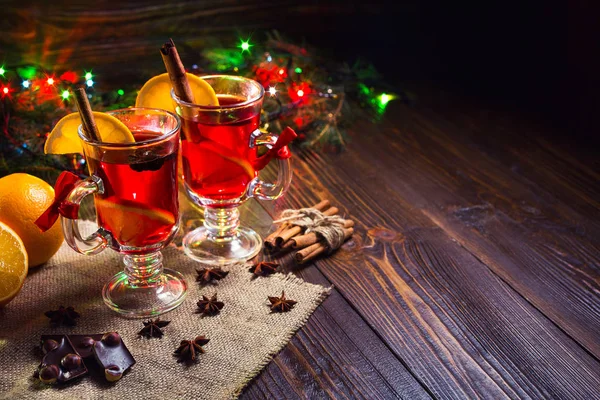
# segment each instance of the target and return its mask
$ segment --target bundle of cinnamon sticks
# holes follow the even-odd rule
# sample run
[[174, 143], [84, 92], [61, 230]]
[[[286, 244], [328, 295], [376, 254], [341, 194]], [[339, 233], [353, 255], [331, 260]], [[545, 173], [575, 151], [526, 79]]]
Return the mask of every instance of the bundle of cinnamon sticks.
[[[322, 237], [318, 234], [314, 232], [305, 233], [303, 228], [293, 224], [293, 221], [281, 223], [277, 229], [264, 240], [265, 252], [272, 253], [289, 250], [297, 250], [294, 256], [295, 260], [299, 263], [305, 263], [315, 258], [328, 250], [328, 246]], [[338, 207], [331, 206], [329, 200], [323, 200], [311, 207], [320, 211], [326, 216], [335, 216], [339, 211]], [[354, 221], [347, 219], [343, 221], [344, 241], [350, 238], [354, 231]]]

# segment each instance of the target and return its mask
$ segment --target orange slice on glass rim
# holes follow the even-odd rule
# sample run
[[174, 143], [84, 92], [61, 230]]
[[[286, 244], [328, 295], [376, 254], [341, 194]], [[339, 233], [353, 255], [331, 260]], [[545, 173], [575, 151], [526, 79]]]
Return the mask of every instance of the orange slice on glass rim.
[[[59, 120], [52, 130], [45, 143], [44, 150], [45, 154], [60, 154], [83, 153], [81, 140], [78, 134], [78, 128], [81, 124], [81, 119], [79, 113], [71, 113]], [[93, 112], [94, 117], [102, 142], [109, 143], [131, 143], [135, 142], [134, 137], [126, 125], [116, 118], [108, 114], [100, 112]]]
[[[155, 76], [146, 82], [140, 90], [136, 99], [136, 107], [144, 107], [164, 109], [175, 113], [175, 106], [171, 97], [171, 92], [172, 86], [167, 72], [162, 74]], [[194, 103], [199, 105], [208, 106], [219, 106], [218, 99], [212, 87], [206, 81], [199, 77], [190, 73], [186, 73], [189, 84], [194, 97]]]

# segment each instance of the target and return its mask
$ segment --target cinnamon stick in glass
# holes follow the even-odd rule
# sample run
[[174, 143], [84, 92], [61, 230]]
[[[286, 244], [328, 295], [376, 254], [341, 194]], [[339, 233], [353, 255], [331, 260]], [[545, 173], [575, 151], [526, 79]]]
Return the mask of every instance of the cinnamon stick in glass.
[[194, 104], [194, 97], [187, 78], [185, 69], [182, 63], [174, 43], [172, 39], [169, 39], [160, 49], [162, 58], [172, 84], [175, 95], [180, 99], [186, 102]]
[[101, 138], [95, 121], [91, 107], [89, 103], [87, 95], [84, 88], [80, 87], [75, 89], [74, 95], [76, 100], [77, 107], [82, 121], [83, 130], [87, 137], [92, 140], [99, 142], [101, 142]]

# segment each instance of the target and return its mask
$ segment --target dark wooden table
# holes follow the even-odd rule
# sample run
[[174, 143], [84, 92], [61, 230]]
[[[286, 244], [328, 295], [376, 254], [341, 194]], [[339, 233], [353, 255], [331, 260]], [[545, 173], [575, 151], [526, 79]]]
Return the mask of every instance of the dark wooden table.
[[[349, 144], [342, 154], [332, 155], [307, 151], [295, 154], [295, 178], [287, 196], [274, 203], [249, 201], [244, 207], [243, 219], [264, 235], [271, 229], [271, 221], [283, 208], [308, 206], [326, 197], [357, 222], [355, 236], [336, 254], [299, 269], [285, 258], [286, 267], [308, 281], [334, 286], [334, 290], [280, 354], [246, 389], [241, 398], [365, 398], [369, 399], [472, 398], [518, 398], [587, 399], [600, 398], [600, 165], [593, 148], [575, 151], [559, 139], [549, 139], [548, 128], [532, 124], [514, 114], [490, 110], [478, 104], [417, 90], [418, 102], [414, 107], [392, 102], [384, 119], [376, 124], [363, 118], [353, 127]], [[365, 2], [328, 1], [329, 9], [304, 2], [213, 1], [171, 3], [157, 0], [114, 2], [99, 0], [91, 6], [17, 1], [6, 2], [0, 52], [7, 65], [34, 62], [58, 69], [92, 66], [99, 76], [115, 75], [115, 62], [121, 79], [144, 76], [139, 69], [146, 67], [154, 73], [163, 67], [156, 48], [167, 37], [176, 36], [187, 61], [195, 59], [196, 49], [207, 44], [203, 38], [232, 26], [249, 28], [288, 26], [290, 18], [317, 18], [326, 30], [332, 17], [353, 11], [369, 20], [378, 9]], [[407, 7], [395, 30], [412, 21], [424, 22]]]
[[264, 234], [271, 228], [270, 222], [283, 208], [307, 206], [325, 197], [358, 222], [355, 235], [337, 254], [304, 267], [295, 266], [284, 258], [285, 265], [307, 281], [335, 286], [332, 294], [269, 366], [248, 386], [241, 398], [366, 398], [370, 399], [469, 398], [526, 398], [585, 399], [600, 398], [600, 212], [600, 173], [594, 152], [576, 152], [545, 134], [549, 132], [512, 114], [488, 110], [479, 105], [433, 95], [438, 101], [421, 101], [415, 107], [392, 102], [383, 122], [359, 121], [344, 152], [336, 156], [308, 151], [295, 154], [295, 179], [286, 197], [274, 203], [249, 202], [243, 217]]

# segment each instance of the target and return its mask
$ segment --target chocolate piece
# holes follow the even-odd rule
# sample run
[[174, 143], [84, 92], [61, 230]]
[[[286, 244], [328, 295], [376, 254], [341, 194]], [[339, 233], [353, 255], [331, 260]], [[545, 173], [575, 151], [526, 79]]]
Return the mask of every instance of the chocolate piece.
[[105, 379], [110, 382], [115, 382], [121, 379], [122, 375], [121, 368], [116, 365], [111, 365], [104, 369], [105, 375]]
[[57, 340], [51, 339], [45, 340], [42, 336], [42, 350], [44, 354], [45, 354], [57, 348], [59, 345], [57, 341], [58, 340], [60, 340], [60, 336]]
[[54, 365], [48, 365], [39, 369], [38, 376], [41, 382], [48, 384], [53, 384], [57, 382], [58, 377], [60, 373], [58, 366]]
[[125, 371], [135, 364], [135, 360], [121, 339], [120, 335], [115, 332], [110, 332], [103, 335], [101, 340], [94, 342], [93, 351], [96, 361], [104, 368], [106, 380], [113, 382], [120, 379]]
[[121, 339], [120, 335], [116, 332], [109, 332], [105, 334], [104, 334], [102, 338], [101, 339], [102, 342], [108, 346], [109, 346], [113, 347], [118, 345], [121, 343]]
[[73, 345], [82, 358], [86, 359], [93, 356], [93, 348], [95, 341], [101, 340], [103, 334], [94, 334], [90, 335], [68, 335]]
[[40, 381], [47, 384], [60, 383], [66, 382], [87, 374], [88, 370], [83, 363], [81, 358], [66, 335], [59, 336], [53, 335], [53, 337], [45, 339], [42, 345], [42, 349], [46, 351], [38, 370], [38, 374]]
[[80, 368], [82, 363], [82, 359], [80, 355], [72, 353], [69, 353], [61, 359], [61, 366], [62, 366], [68, 370], [74, 370]]
[[[76, 335], [67, 335], [72, 344], [76, 351], [82, 358], [86, 359], [93, 356], [93, 345], [95, 341], [101, 340], [103, 334], [78, 334]], [[44, 346], [52, 346], [52, 341], [56, 342], [60, 340], [63, 335], [41, 335], [42, 346], [42, 350], [46, 353]]]

